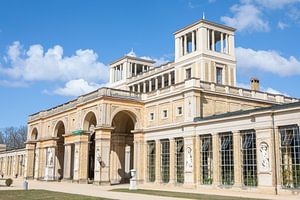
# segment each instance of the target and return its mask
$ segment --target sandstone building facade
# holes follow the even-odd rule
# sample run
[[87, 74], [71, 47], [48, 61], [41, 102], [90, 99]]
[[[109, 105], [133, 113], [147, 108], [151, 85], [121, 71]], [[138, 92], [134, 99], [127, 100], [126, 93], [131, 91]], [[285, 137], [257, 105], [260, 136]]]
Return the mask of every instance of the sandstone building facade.
[[299, 133], [300, 117], [300, 106], [299, 99], [259, 91], [259, 80], [251, 79], [251, 89], [247, 89], [236, 87], [235, 29], [205, 20], [200, 20], [175, 32], [175, 61], [156, 67], [153, 61], [130, 56], [126, 56], [110, 64], [110, 81], [109, 86], [79, 97], [62, 105], [30, 115], [28, 122], [28, 136], [26, 147], [25, 177], [40, 180], [63, 180], [81, 183], [108, 184], [121, 184], [129, 181], [131, 169], [136, 169], [139, 183], [167, 186], [172, 185], [202, 189], [224, 189], [270, 193], [291, 193], [300, 189], [300, 137]]

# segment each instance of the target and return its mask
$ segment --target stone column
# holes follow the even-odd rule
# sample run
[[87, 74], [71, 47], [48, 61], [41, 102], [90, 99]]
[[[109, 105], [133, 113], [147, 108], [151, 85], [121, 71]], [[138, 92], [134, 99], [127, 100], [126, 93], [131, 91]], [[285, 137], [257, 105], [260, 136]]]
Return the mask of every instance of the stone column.
[[144, 155], [145, 148], [144, 144], [144, 132], [143, 134], [142, 130], [135, 130], [133, 131], [132, 131], [134, 135], [134, 168], [136, 171], [136, 179], [138, 183], [143, 183], [144, 181], [144, 176], [146, 163], [144, 162], [146, 161]]
[[143, 93], [146, 93], [146, 82], [143, 82]]
[[137, 73], [137, 65], [138, 64], [134, 63], [134, 74], [136, 77]]
[[195, 138], [195, 147], [194, 154], [195, 158], [194, 161], [195, 159], [194, 166], [195, 166], [194, 173], [195, 171], [196, 184], [199, 184], [200, 182], [201, 177], [200, 170], [200, 162], [201, 164], [200, 156], [200, 152], [201, 144], [200, 146], [201, 141], [200, 140], [200, 136], [197, 135]]
[[179, 53], [180, 57], [183, 56], [184, 52], [183, 54], [183, 37], [180, 37], [180, 46], [179, 44], [180, 51], [179, 49], [180, 52]]
[[180, 57], [180, 40], [181, 39], [177, 38], [175, 40], [175, 58], [178, 59], [176, 58]]
[[234, 186], [239, 187], [241, 187], [242, 183], [241, 182], [241, 170], [242, 172], [241, 165], [241, 137], [239, 132], [234, 132], [233, 135], [233, 147], [234, 165]]
[[224, 46], [223, 37], [223, 33], [221, 33], [221, 53], [224, 53]]
[[44, 164], [44, 156], [45, 158], [44, 154], [45, 148], [42, 148], [41, 146], [39, 147], [38, 148], [38, 153], [39, 151], [38, 156], [38, 177], [36, 178], [40, 179], [43, 178], [44, 166], [43, 168]]
[[80, 137], [80, 141], [78, 145], [79, 147], [79, 164], [78, 175], [78, 179], [79, 183], [87, 183], [88, 175], [88, 147], [89, 143], [88, 139], [88, 135], [81, 135]]
[[229, 41], [228, 34], [225, 35], [226, 45], [226, 49], [225, 51], [228, 55], [229, 51]]
[[195, 51], [196, 50], [195, 39], [195, 31], [192, 31], [192, 51]]
[[[74, 169], [73, 180], [79, 181], [79, 170], [80, 160], [79, 155], [80, 147], [80, 143], [78, 142], [77, 141], [74, 145]], [[77, 135], [76, 137], [78, 137]]]
[[35, 160], [34, 156], [35, 152], [35, 144], [26, 144], [26, 160], [25, 164], [26, 166], [24, 178], [25, 176], [28, 179], [33, 179], [34, 177], [34, 166]]
[[70, 180], [71, 178], [71, 152], [72, 154], [71, 149], [71, 144], [65, 144], [64, 155], [64, 172], [63, 179], [66, 180]]
[[215, 37], [214, 30], [212, 30], [212, 51], [215, 51]]
[[96, 133], [95, 138], [95, 169], [94, 167], [95, 172], [94, 177], [94, 181], [99, 184], [110, 184], [110, 149], [111, 131], [114, 129], [111, 127], [96, 127], [95, 129]]
[[158, 90], [158, 77], [156, 77], [155, 80], [155, 90]]
[[128, 77], [132, 77], [132, 63], [129, 63], [129, 70]]
[[162, 83], [161, 87], [164, 88], [165, 86], [164, 81], [165, 83], [165, 78], [163, 73], [162, 77], [161, 81], [162, 80], [161, 84]]
[[171, 86], [171, 77], [172, 79], [171, 75], [171, 71], [168, 75], [168, 86]]
[[156, 158], [155, 156], [156, 161], [155, 164], [156, 162], [155, 171], [155, 183], [161, 183], [161, 145], [160, 140], [157, 140], [155, 141], [156, 145]]
[[170, 169], [169, 168], [170, 174], [170, 178], [169, 183], [171, 184], [175, 183], [176, 179], [175, 168], [175, 161], [176, 163], [175, 156], [175, 140], [174, 138], [170, 138], [169, 140], [170, 144], [170, 161], [169, 165]]
[[140, 83], [138, 83], [137, 86], [137, 92], [141, 92], [140, 85]]
[[184, 35], [184, 55], [188, 54], [187, 53], [187, 35]]
[[235, 49], [233, 48], [235, 48], [234, 37], [233, 35], [229, 35], [229, 42], [228, 49], [229, 47], [228, 53], [233, 56], [235, 56], [235, 52], [234, 54]]
[[152, 80], [150, 78], [149, 83], [149, 92], [153, 91], [152, 90]]
[[211, 50], [210, 39], [210, 34], [211, 32], [208, 28], [207, 30], [207, 43], [208, 41], [207, 46], [208, 50]]
[[212, 148], [213, 154], [213, 185], [215, 186], [219, 186], [220, 184], [220, 164], [219, 166], [220, 158], [219, 151], [220, 147], [219, 140], [219, 135], [217, 133], [213, 133], [215, 134], [212, 134]]

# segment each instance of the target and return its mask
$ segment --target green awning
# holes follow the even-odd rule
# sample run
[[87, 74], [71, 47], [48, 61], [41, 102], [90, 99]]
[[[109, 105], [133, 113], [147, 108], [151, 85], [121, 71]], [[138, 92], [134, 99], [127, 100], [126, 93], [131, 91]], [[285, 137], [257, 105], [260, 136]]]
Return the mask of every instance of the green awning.
[[72, 131], [72, 135], [80, 135], [84, 134], [85, 131], [81, 130], [74, 130], [76, 131]]

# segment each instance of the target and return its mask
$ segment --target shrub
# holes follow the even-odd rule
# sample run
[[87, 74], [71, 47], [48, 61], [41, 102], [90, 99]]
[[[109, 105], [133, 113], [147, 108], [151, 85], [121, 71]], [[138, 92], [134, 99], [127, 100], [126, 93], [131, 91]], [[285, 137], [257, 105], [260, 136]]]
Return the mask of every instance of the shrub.
[[12, 179], [8, 178], [8, 180], [7, 178], [5, 182], [6, 186], [8, 186], [8, 187], [12, 185], [13, 181]]

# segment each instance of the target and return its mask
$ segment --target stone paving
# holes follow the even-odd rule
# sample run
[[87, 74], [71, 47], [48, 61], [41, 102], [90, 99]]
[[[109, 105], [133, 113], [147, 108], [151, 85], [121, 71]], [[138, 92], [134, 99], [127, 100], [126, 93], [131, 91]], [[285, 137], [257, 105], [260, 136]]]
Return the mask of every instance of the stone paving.
[[[163, 197], [149, 195], [139, 194], [135, 194], [119, 192], [113, 192], [108, 190], [119, 188], [127, 188], [130, 186], [125, 184], [121, 185], [109, 186], [100, 186], [89, 184], [80, 184], [64, 182], [47, 182], [41, 181], [29, 180], [29, 189], [41, 189], [59, 192], [63, 192], [68, 193], [85, 195], [99, 197], [124, 200], [131, 200], [135, 199], [142, 200], [184, 200], [183, 198], [179, 198]], [[228, 196], [241, 197], [264, 199], [289, 200], [299, 200], [300, 196], [286, 195], [266, 195], [253, 193], [226, 191], [227, 190], [221, 191], [214, 191], [210, 190], [202, 191], [191, 189], [180, 188], [180, 192], [208, 194]], [[4, 182], [0, 184], [0, 190], [15, 190], [22, 189], [23, 185], [23, 179], [14, 179], [14, 184], [10, 187], [4, 187]], [[139, 185], [139, 188], [144, 189], [163, 190], [168, 191], [179, 192], [179, 187], [166, 187], [168, 188], [155, 187], [147, 185]]]

